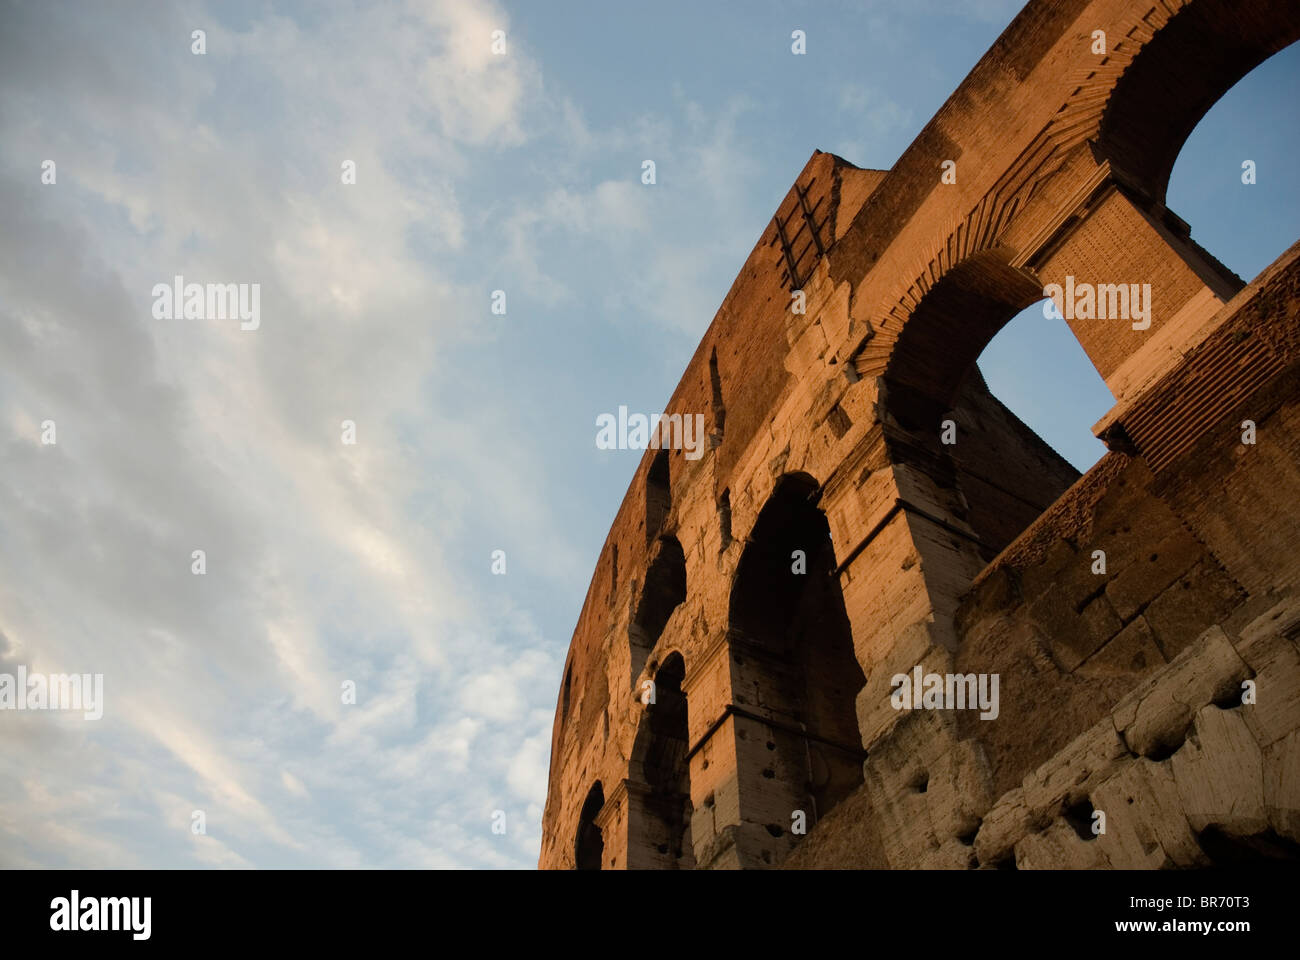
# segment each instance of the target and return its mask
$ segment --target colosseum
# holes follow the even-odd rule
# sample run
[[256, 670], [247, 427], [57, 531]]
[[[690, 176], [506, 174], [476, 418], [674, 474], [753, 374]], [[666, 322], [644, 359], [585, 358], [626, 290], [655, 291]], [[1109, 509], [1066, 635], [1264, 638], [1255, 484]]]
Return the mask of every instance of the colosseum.
[[[587, 869], [798, 868], [1189, 868], [1300, 855], [1300, 241], [1247, 283], [1199, 246], [1164, 198], [1173, 163], [1195, 124], [1237, 80], [1300, 35], [1300, 5], [1291, 0], [1031, 0], [889, 171], [860, 169], [832, 154], [814, 151], [744, 264], [665, 409], [706, 418], [707, 453], [692, 460], [666, 442], [648, 448], [609, 531], [567, 654], [555, 715], [540, 867]], [[1082, 476], [990, 394], [974, 362], [995, 332], [1048, 292], [1115, 399], [1093, 431], [1108, 452]]]

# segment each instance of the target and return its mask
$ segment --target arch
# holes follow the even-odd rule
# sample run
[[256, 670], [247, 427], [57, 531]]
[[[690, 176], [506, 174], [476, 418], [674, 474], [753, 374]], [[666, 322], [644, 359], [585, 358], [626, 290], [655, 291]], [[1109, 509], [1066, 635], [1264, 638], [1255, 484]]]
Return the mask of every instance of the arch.
[[1163, 205], [1172, 168], [1187, 138], [1205, 114], [1238, 81], [1266, 59], [1300, 38], [1300, 6], [1289, 0], [1192, 0], [1172, 17], [1139, 51], [1114, 85], [1102, 116], [1094, 151], [1099, 160], [1107, 160], [1129, 184]]
[[[976, 362], [990, 342], [1015, 316], [1044, 299], [1041, 284], [1029, 269], [1012, 266], [1005, 248], [978, 252], [955, 266], [927, 292], [900, 333], [885, 370], [883, 406], [890, 418], [884, 434], [892, 463], [907, 467], [914, 483], [925, 477], [932, 505], [943, 508], [944, 521], [969, 532], [978, 559], [971, 576], [1017, 536], [1079, 478], [1079, 473], [991, 393]], [[944, 441], [944, 423], [953, 423], [954, 435]], [[1001, 468], [1005, 463], [1017, 464], [1013, 472]]]
[[[1126, 35], [1109, 37], [1107, 56], [1082, 66], [1075, 93], [954, 232], [937, 244], [928, 265], [853, 355], [859, 375], [878, 375], [882, 367], [905, 387], [943, 383], [941, 403], [952, 401], [964, 373], [994, 333], [1043, 292], [1030, 293], [1024, 281], [1055, 277], [1045, 264], [1086, 218], [1105, 206], [1110, 231], [1137, 231], [1168, 246], [1168, 252], [1147, 265], [1160, 275], [1166, 263], [1190, 274], [1166, 282], [1191, 285], [1194, 277], [1224, 303], [1242, 287], [1242, 281], [1190, 238], [1188, 225], [1164, 206], [1169, 176], [1186, 139], [1213, 104], [1253, 68], [1300, 37], [1300, 6], [1285, 0], [1181, 0], [1175, 13], [1154, 5], [1143, 18], [1125, 17], [1110, 26], [1132, 23]], [[1093, 160], [1083, 165], [1095, 179], [1079, 181], [1073, 209], [1051, 233], [1037, 234], [1027, 225], [1055, 217], [1038, 205], [1060, 203], [1059, 190], [1043, 190], [1043, 155], [1070, 156], [1075, 149], [1089, 149]], [[1125, 378], [1111, 379], [1127, 357], [1113, 342], [1095, 341], [1075, 332], [1117, 398], [1123, 399]], [[950, 314], [965, 303], [993, 311], [959, 323], [933, 324], [918, 313]], [[1108, 269], [1124, 282], [1127, 261], [1105, 265], [1078, 262], [1078, 249], [1058, 266]], [[1021, 252], [998, 248], [1013, 234], [1029, 246]], [[1186, 302], [1168, 302], [1163, 291], [1163, 317], [1174, 316]], [[969, 298], [970, 286], [985, 286], [984, 296]], [[928, 376], [923, 368], [927, 360], [937, 366]], [[1091, 232], [1075, 240], [1087, 248]], [[1125, 201], [1112, 200], [1117, 185]]]
[[664, 869], [692, 869], [695, 865], [690, 832], [691, 802], [690, 793], [688, 704], [684, 690], [685, 662], [680, 652], [672, 652], [654, 672], [654, 699], [646, 705], [633, 748], [631, 769], [645, 789], [636, 799], [630, 824], [629, 847], [639, 846], [641, 855], [635, 865], [629, 850], [629, 866], [651, 866]]
[[686, 569], [684, 552], [677, 538], [669, 536], [660, 538], [646, 574], [646, 580], [629, 628], [629, 644], [631, 652], [631, 680], [636, 681], [673, 612], [686, 599]]
[[596, 821], [605, 803], [602, 784], [597, 780], [590, 789], [581, 809], [578, 826], [575, 837], [574, 854], [575, 870], [599, 870], [603, 868], [604, 839], [601, 829]]
[[973, 254], [952, 268], [927, 292], [901, 330], [885, 368], [885, 378], [904, 393], [925, 404], [916, 414], [929, 425], [935, 423], [935, 415], [952, 407], [965, 378], [990, 340], [1017, 314], [1043, 297], [1043, 285], [1031, 272], [1010, 266], [1010, 250], [992, 249]]
[[802, 809], [810, 826], [862, 783], [860, 738], [854, 700], [866, 681], [856, 658], [827, 519], [816, 504], [819, 486], [811, 476], [801, 473], [782, 476], [760, 513], [740, 558], [729, 601], [729, 638], [735, 671], [734, 690], [737, 703], [760, 719], [745, 720], [764, 749], [742, 753], [741, 792], [749, 788], [764, 797], [761, 809], [784, 811], [781, 822], [761, 822], [771, 837], [788, 836], [793, 812]]

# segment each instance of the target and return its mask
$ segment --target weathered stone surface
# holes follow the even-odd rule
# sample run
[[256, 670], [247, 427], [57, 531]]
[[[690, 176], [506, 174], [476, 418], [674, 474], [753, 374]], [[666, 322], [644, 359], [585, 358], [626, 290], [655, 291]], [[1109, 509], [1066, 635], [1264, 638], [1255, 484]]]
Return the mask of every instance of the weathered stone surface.
[[1264, 800], [1262, 759], [1259, 748], [1238, 710], [1224, 710], [1210, 704], [1197, 712], [1193, 731], [1186, 742], [1168, 761], [1176, 783], [1181, 805], [1192, 829], [1199, 832], [1213, 825], [1230, 834], [1246, 836], [1266, 830], [1269, 820]]
[[1183, 812], [1176, 782], [1168, 762], [1156, 763], [1143, 757], [1122, 765], [1118, 772], [1092, 792], [1093, 807], [1107, 814], [1107, 830], [1097, 840], [1109, 863], [1118, 869], [1156, 869], [1168, 867], [1192, 868], [1208, 865], [1208, 860], [1200, 848]]
[[1122, 623], [1103, 594], [1091, 599], [1081, 610], [1076, 610], [1073, 601], [1054, 588], [1042, 599], [1030, 606], [1029, 614], [1041, 627], [1050, 640], [1053, 656], [1065, 671], [1073, 670], [1105, 644], [1122, 629]]
[[1046, 830], [1026, 836], [1016, 846], [1016, 867], [1021, 870], [1044, 869], [1096, 869], [1109, 867], [1096, 838], [1082, 839], [1073, 827], [1062, 819], [1056, 819]]
[[1300, 843], [1300, 731], [1295, 731], [1266, 748], [1262, 753], [1263, 765], [1264, 800], [1270, 823], [1279, 835]]
[[981, 819], [993, 803], [991, 792], [991, 775], [986, 758], [979, 744], [971, 739], [959, 742], [930, 765], [927, 796], [931, 814], [931, 823], [936, 835], [942, 839], [967, 838], [967, 848], [980, 825]]
[[1085, 732], [1049, 761], [1026, 776], [1023, 785], [1025, 801], [1031, 811], [1050, 811], [1062, 805], [1074, 804], [1085, 798], [1091, 789], [1108, 778], [1131, 755], [1108, 716]]
[[1079, 676], [1089, 678], [1142, 675], [1148, 668], [1163, 665], [1166, 661], [1144, 617], [1138, 615], [1122, 631], [1076, 668]]
[[1030, 816], [1022, 788], [1016, 788], [1001, 796], [985, 815], [974, 841], [975, 850], [980, 863], [984, 865], [998, 864], [1014, 853], [1013, 846], [1030, 831]]
[[1117, 571], [1106, 587], [1106, 595], [1119, 617], [1125, 622], [1129, 621], [1202, 558], [1205, 548], [1180, 528], [1176, 534], [1154, 544], [1147, 538], [1144, 551], [1131, 565]]
[[[1253, 644], [1249, 651], [1255, 671], [1254, 684], [1254, 704], [1242, 704], [1241, 710], [1245, 721], [1262, 747], [1268, 746], [1300, 727], [1300, 651], [1293, 642], [1280, 635], [1275, 635], [1267, 640]], [[1245, 691], [1238, 691], [1238, 701], [1245, 696]]]
[[1236, 691], [1249, 670], [1238, 655], [1222, 629], [1213, 626], [1167, 667], [1127, 695], [1113, 710], [1114, 723], [1128, 747], [1135, 754], [1149, 756], [1174, 748], [1180, 743], [1197, 710]]
[[1145, 609], [1144, 614], [1165, 656], [1172, 659], [1196, 637], [1205, 623], [1220, 620], [1242, 600], [1240, 589], [1208, 557], [1199, 563], [1153, 600]]
[[1259, 657], [1258, 647], [1271, 658], [1276, 638], [1289, 638], [1294, 644], [1300, 636], [1300, 594], [1285, 598], [1242, 629], [1234, 644], [1242, 658], [1257, 672], [1264, 666]]
[[948, 672], [952, 667], [952, 656], [947, 650], [934, 643], [927, 624], [919, 623], [910, 626], [900, 634], [899, 641], [876, 665], [867, 676], [867, 682], [857, 697], [856, 711], [863, 741], [868, 749], [898, 723], [903, 713], [892, 705], [893, 677], [900, 674], [910, 674], [918, 663], [928, 672]]

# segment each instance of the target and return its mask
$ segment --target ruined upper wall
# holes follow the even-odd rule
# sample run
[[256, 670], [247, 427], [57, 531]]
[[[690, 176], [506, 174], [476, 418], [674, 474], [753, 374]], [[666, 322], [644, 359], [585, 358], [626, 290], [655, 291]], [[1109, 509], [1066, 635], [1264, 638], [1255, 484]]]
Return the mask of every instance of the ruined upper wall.
[[[705, 413], [709, 433], [719, 433], [714, 388], [715, 368], [724, 412], [721, 431], [724, 440], [708, 458], [691, 461], [680, 450], [670, 453], [670, 478], [674, 502], [680, 501], [682, 489], [695, 482], [707, 459], [715, 460], [708, 468], [716, 478], [716, 496], [726, 489], [736, 464], [790, 379], [783, 361], [789, 348], [785, 329], [792, 293], [829, 248], [840, 240], [873, 190], [886, 177], [885, 171], [863, 170], [830, 153], [814, 151], [741, 268], [664, 410], [668, 413]], [[572, 730], [563, 729], [563, 686], [551, 742], [588, 741], [599, 734], [607, 698], [604, 655], [614, 599], [630, 578], [644, 578], [648, 557], [645, 509], [646, 477], [657, 450], [644, 453], [612, 524], [590, 583], [570, 648], [565, 675], [575, 713]], [[563, 749], [552, 749], [551, 770], [553, 775]]]

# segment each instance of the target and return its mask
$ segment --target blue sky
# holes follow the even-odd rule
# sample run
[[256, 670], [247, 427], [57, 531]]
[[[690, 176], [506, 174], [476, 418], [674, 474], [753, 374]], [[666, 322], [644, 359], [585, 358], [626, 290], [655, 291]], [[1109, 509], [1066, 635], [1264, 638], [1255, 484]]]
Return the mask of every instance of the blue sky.
[[[594, 448], [597, 413], [660, 410], [775, 207], [814, 148], [875, 168], [888, 168], [1020, 8], [1017, 2], [510, 4], [429, 1], [405, 4], [0, 4], [0, 638], [0, 671], [103, 672], [106, 716], [95, 723], [59, 714], [0, 714], [0, 866], [527, 867], [536, 863], [553, 711], [565, 650], [600, 548], [639, 455]], [[1283, 52], [1238, 85], [1196, 130], [1175, 170], [1168, 200], [1206, 247], [1248, 280], [1296, 238], [1300, 196], [1294, 180], [1300, 52]], [[1088, 431], [1110, 398], [1066, 330], [1032, 310], [1004, 329], [980, 360], [993, 391], [1081, 468], [1102, 452]], [[154, 320], [150, 288], [178, 273], [195, 282], [260, 282], [263, 326], [253, 333], [221, 320]], [[1257, 160], [1259, 184], [1240, 185], [1241, 159]], [[808, 33], [807, 56], [789, 54], [794, 28]], [[57, 421], [58, 445], [39, 444], [43, 420]], [[507, 56], [488, 51], [494, 29], [506, 30]], [[208, 573], [191, 574], [191, 550], [206, 550]], [[655, 159], [658, 183], [640, 184], [642, 160]], [[341, 420], [357, 423], [357, 444], [340, 444]], [[488, 310], [494, 289], [507, 291], [506, 316]], [[340, 183], [340, 163], [357, 162], [357, 184]], [[491, 551], [506, 551], [507, 574], [491, 574]], [[206, 30], [207, 54], [191, 53], [192, 30]], [[39, 182], [45, 159], [57, 162], [57, 183]], [[491, 832], [493, 811], [506, 811], [506, 834]], [[342, 682], [356, 683], [357, 703], [341, 703]], [[193, 811], [205, 812], [207, 834], [191, 832]]]

